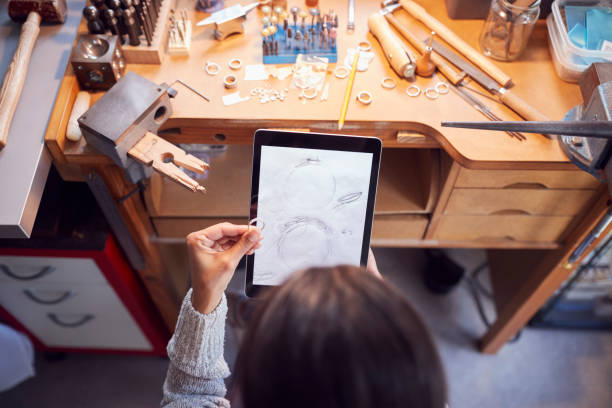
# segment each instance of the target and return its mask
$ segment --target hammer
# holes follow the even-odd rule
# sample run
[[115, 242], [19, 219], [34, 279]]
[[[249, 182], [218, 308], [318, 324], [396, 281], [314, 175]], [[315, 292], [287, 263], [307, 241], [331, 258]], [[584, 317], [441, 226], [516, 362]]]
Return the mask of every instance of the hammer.
[[10, 125], [22, 91], [32, 51], [39, 33], [41, 20], [47, 23], [64, 23], [67, 10], [66, 0], [8, 0], [8, 13], [11, 19], [17, 22], [25, 22], [22, 27], [18, 45], [11, 62], [6, 72], [0, 93], [0, 150], [6, 145]]

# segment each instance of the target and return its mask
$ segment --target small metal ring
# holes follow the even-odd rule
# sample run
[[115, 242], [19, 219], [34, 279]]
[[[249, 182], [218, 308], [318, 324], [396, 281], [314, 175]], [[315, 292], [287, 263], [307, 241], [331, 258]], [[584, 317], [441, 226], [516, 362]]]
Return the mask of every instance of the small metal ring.
[[231, 89], [236, 87], [238, 82], [237, 77], [234, 75], [226, 75], [223, 80], [224, 87], [227, 89]]
[[370, 51], [372, 47], [370, 43], [366, 41], [363, 41], [358, 44], [359, 51], [365, 52]]
[[[308, 89], [303, 89], [301, 93], [301, 96], [306, 99], [313, 99], [317, 97], [318, 92], [316, 88], [306, 88]], [[312, 92], [307, 94], [307, 91], [314, 91]]]
[[228, 62], [228, 64], [229, 68], [233, 70], [238, 70], [242, 67], [242, 63], [241, 59], [237, 58], [235, 58]]
[[445, 82], [438, 82], [434, 87], [437, 92], [441, 95], [447, 94], [448, 93], [450, 89], [449, 85]]
[[[258, 227], [261, 231], [263, 231], [265, 227], [265, 223], [257, 218], [252, 218], [248, 223], [249, 226], [254, 226]], [[261, 224], [261, 228], [257, 225], [255, 224]]]
[[342, 79], [346, 78], [349, 74], [350, 72], [349, 68], [343, 65], [339, 65], [341, 66], [337, 66], [334, 71], [334, 74], [337, 78]]
[[421, 91], [421, 89], [416, 85], [410, 85], [406, 90], [406, 94], [411, 97], [417, 97], [420, 95]]
[[362, 91], [358, 93], [357, 100], [363, 104], [368, 105], [372, 103], [373, 99], [373, 97], [371, 93], [367, 91]]
[[394, 78], [390, 77], [383, 77], [383, 79], [381, 81], [381, 85], [382, 87], [387, 89], [391, 89], [395, 88], [397, 84]]
[[205, 65], [205, 69], [206, 73], [213, 76], [216, 75], [220, 72], [220, 68], [219, 64], [210, 61], [206, 61]]
[[428, 98], [433, 100], [437, 99], [440, 95], [438, 91], [434, 88], [428, 88], [424, 91], [424, 95]]

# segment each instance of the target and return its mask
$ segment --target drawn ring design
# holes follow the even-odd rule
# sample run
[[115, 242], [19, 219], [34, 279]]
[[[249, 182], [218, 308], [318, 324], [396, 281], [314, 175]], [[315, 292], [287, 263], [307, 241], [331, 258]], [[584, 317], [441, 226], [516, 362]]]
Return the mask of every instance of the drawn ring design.
[[406, 94], [410, 96], [411, 97], [417, 97], [420, 95], [421, 91], [421, 89], [416, 85], [410, 85], [406, 90]]
[[349, 75], [350, 71], [348, 67], [341, 65], [342, 66], [337, 66], [334, 71], [334, 74], [337, 78], [342, 79], [346, 78]]
[[358, 93], [357, 100], [363, 104], [368, 105], [372, 103], [373, 99], [372, 95], [370, 92], [366, 91], [362, 91]]
[[220, 68], [219, 64], [210, 61], [206, 61], [205, 66], [205, 70], [207, 74], [212, 75], [216, 75], [220, 72]]
[[[263, 231], [265, 227], [265, 223], [257, 218], [252, 218], [248, 223], [249, 226], [255, 226], [259, 228], [259, 229]], [[260, 225], [262, 226], [259, 226]]]
[[305, 88], [307, 89], [303, 89], [301, 93], [301, 96], [306, 99], [313, 99], [317, 97], [318, 92], [316, 88]]
[[237, 77], [234, 75], [226, 75], [223, 80], [224, 87], [227, 89], [231, 89], [236, 87], [238, 82]]
[[396, 82], [392, 77], [383, 77], [383, 79], [381, 81], [381, 85], [382, 87], [387, 89], [391, 89], [395, 88], [397, 83]]
[[235, 58], [228, 62], [228, 64], [229, 68], [233, 70], [238, 70], [242, 67], [242, 63], [241, 59], [237, 58]]
[[440, 94], [439, 93], [435, 88], [428, 88], [424, 91], [424, 95], [428, 98], [434, 100], [438, 98]]
[[370, 51], [372, 47], [370, 43], [366, 41], [363, 41], [358, 44], [359, 51], [365, 52]]
[[437, 92], [441, 95], [447, 94], [449, 92], [450, 88], [448, 84], [444, 82], [438, 82], [434, 87]]

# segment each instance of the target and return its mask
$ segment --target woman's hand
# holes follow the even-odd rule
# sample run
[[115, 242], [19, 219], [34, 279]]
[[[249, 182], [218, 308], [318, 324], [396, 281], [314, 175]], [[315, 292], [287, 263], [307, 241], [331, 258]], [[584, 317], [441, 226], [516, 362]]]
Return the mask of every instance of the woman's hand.
[[368, 257], [366, 271], [379, 278], [382, 279], [382, 276], [378, 269], [374, 255], [372, 250], [370, 246]]
[[259, 247], [262, 236], [259, 229], [245, 225], [236, 225], [229, 223], [221, 223], [197, 232], [190, 233], [186, 238], [191, 270], [192, 291], [192, 303], [195, 309], [202, 313], [207, 314], [213, 311], [221, 301], [224, 292], [227, 287], [240, 260], [246, 254], [251, 254]]

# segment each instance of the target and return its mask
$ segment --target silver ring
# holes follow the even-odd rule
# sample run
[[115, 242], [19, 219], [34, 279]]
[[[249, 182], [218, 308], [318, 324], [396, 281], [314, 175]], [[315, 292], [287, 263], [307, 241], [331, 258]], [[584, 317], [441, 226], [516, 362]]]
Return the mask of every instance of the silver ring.
[[435, 88], [428, 88], [424, 91], [424, 95], [428, 98], [434, 100], [438, 98], [440, 94], [439, 93]]
[[410, 85], [406, 90], [406, 94], [411, 97], [417, 97], [420, 95], [421, 91], [421, 89], [416, 85]]
[[[249, 226], [254, 226], [258, 227], [261, 231], [263, 231], [265, 227], [265, 223], [257, 218], [252, 218], [248, 223]], [[258, 224], [261, 224], [261, 227], [258, 226]]]
[[[301, 93], [301, 96], [306, 99], [313, 99], [317, 97], [318, 92], [316, 88], [306, 88], [308, 89], [303, 89]], [[305, 92], [310, 91], [314, 91], [308, 94]]]
[[359, 51], [365, 52], [370, 51], [372, 47], [370, 43], [366, 41], [363, 41], [358, 44]]
[[341, 65], [342, 66], [337, 66], [334, 71], [334, 74], [337, 78], [342, 79], [346, 78], [349, 75], [350, 71], [348, 67]]
[[242, 63], [241, 59], [237, 58], [235, 58], [228, 62], [228, 64], [229, 68], [233, 70], [238, 70], [242, 67]]
[[368, 105], [372, 103], [373, 99], [372, 95], [370, 92], [366, 91], [362, 91], [358, 93], [357, 100], [363, 104]]
[[381, 81], [381, 85], [382, 87], [387, 89], [391, 89], [395, 88], [397, 84], [393, 77], [384, 77], [383, 78]]
[[438, 82], [434, 87], [437, 92], [441, 95], [447, 94], [448, 93], [450, 89], [449, 85], [445, 82]]
[[220, 72], [220, 68], [219, 64], [210, 61], [206, 61], [205, 66], [205, 70], [207, 74], [212, 75], [216, 75]]
[[227, 89], [231, 89], [236, 87], [238, 82], [237, 77], [234, 75], [226, 75], [223, 80], [224, 87]]

